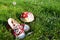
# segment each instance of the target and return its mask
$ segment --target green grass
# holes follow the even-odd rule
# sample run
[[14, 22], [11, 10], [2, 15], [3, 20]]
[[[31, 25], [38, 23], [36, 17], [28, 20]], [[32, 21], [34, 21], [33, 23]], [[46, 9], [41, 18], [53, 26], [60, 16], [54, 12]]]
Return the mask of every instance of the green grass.
[[[10, 17], [15, 19], [20, 23], [22, 23], [19, 18], [20, 14], [25, 11], [32, 12], [34, 14], [35, 18], [36, 19], [32, 22], [30, 23], [26, 23], [30, 25], [28, 26], [31, 26], [31, 30], [34, 32], [30, 35], [25, 37], [24, 40], [60, 40], [60, 0], [0, 0], [0, 40], [17, 40], [15, 39], [14, 39], [13, 35], [6, 29], [6, 26], [8, 18], [10, 18]], [[16, 6], [14, 6], [13, 7], [12, 2], [15, 1], [17, 2]]]

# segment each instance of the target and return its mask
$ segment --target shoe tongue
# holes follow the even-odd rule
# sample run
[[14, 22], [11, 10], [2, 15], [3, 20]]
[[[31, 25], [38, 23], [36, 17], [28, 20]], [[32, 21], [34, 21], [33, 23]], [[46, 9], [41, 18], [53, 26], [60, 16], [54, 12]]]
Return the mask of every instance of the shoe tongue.
[[24, 30], [24, 26], [19, 24], [18, 24], [15, 26], [21, 30]]

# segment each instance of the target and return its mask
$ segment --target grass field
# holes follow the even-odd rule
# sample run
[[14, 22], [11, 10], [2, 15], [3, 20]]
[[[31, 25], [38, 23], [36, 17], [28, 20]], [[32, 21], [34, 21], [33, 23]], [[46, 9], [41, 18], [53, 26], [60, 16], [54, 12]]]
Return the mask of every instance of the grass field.
[[[7, 20], [8, 20], [8, 18], [13, 18], [16, 19], [19, 23], [24, 23], [20, 21], [19, 17], [22, 12], [25, 12], [25, 11], [32, 12], [34, 14], [35, 17], [35, 20], [33, 22], [30, 23], [25, 23], [28, 24], [29, 26], [31, 26], [31, 29], [33, 32], [31, 35], [25, 37], [24, 40], [60, 40], [60, 0], [0, 0], [0, 40], [16, 40], [16, 39], [14, 39], [13, 35], [10, 33], [11, 32], [6, 29]], [[12, 5], [12, 2], [15, 1], [17, 4], [14, 6], [14, 5]], [[18, 40], [18, 39], [17, 40]]]

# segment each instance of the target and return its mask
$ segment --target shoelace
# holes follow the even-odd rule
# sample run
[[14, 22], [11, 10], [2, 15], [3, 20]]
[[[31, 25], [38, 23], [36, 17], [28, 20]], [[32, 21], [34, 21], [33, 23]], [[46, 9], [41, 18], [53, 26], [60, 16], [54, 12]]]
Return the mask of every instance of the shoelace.
[[[18, 28], [14, 29], [14, 34], [17, 36], [20, 34], [24, 32], [24, 30], [23, 26], [19, 24], [20, 25], [16, 25], [16, 27]], [[18, 33], [17, 34], [17, 32], [18, 32]]]

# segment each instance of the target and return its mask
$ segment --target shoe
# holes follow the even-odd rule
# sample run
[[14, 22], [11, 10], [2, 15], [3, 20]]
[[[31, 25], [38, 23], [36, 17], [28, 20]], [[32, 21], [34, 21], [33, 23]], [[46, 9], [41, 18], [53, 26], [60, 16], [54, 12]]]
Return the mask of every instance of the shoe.
[[32, 22], [34, 19], [34, 15], [30, 12], [23, 12], [20, 17], [21, 21], [26, 22]]
[[24, 27], [15, 20], [13, 18], [9, 18], [8, 20], [8, 24], [12, 30], [12, 34], [17, 38], [22, 39], [25, 37]]

